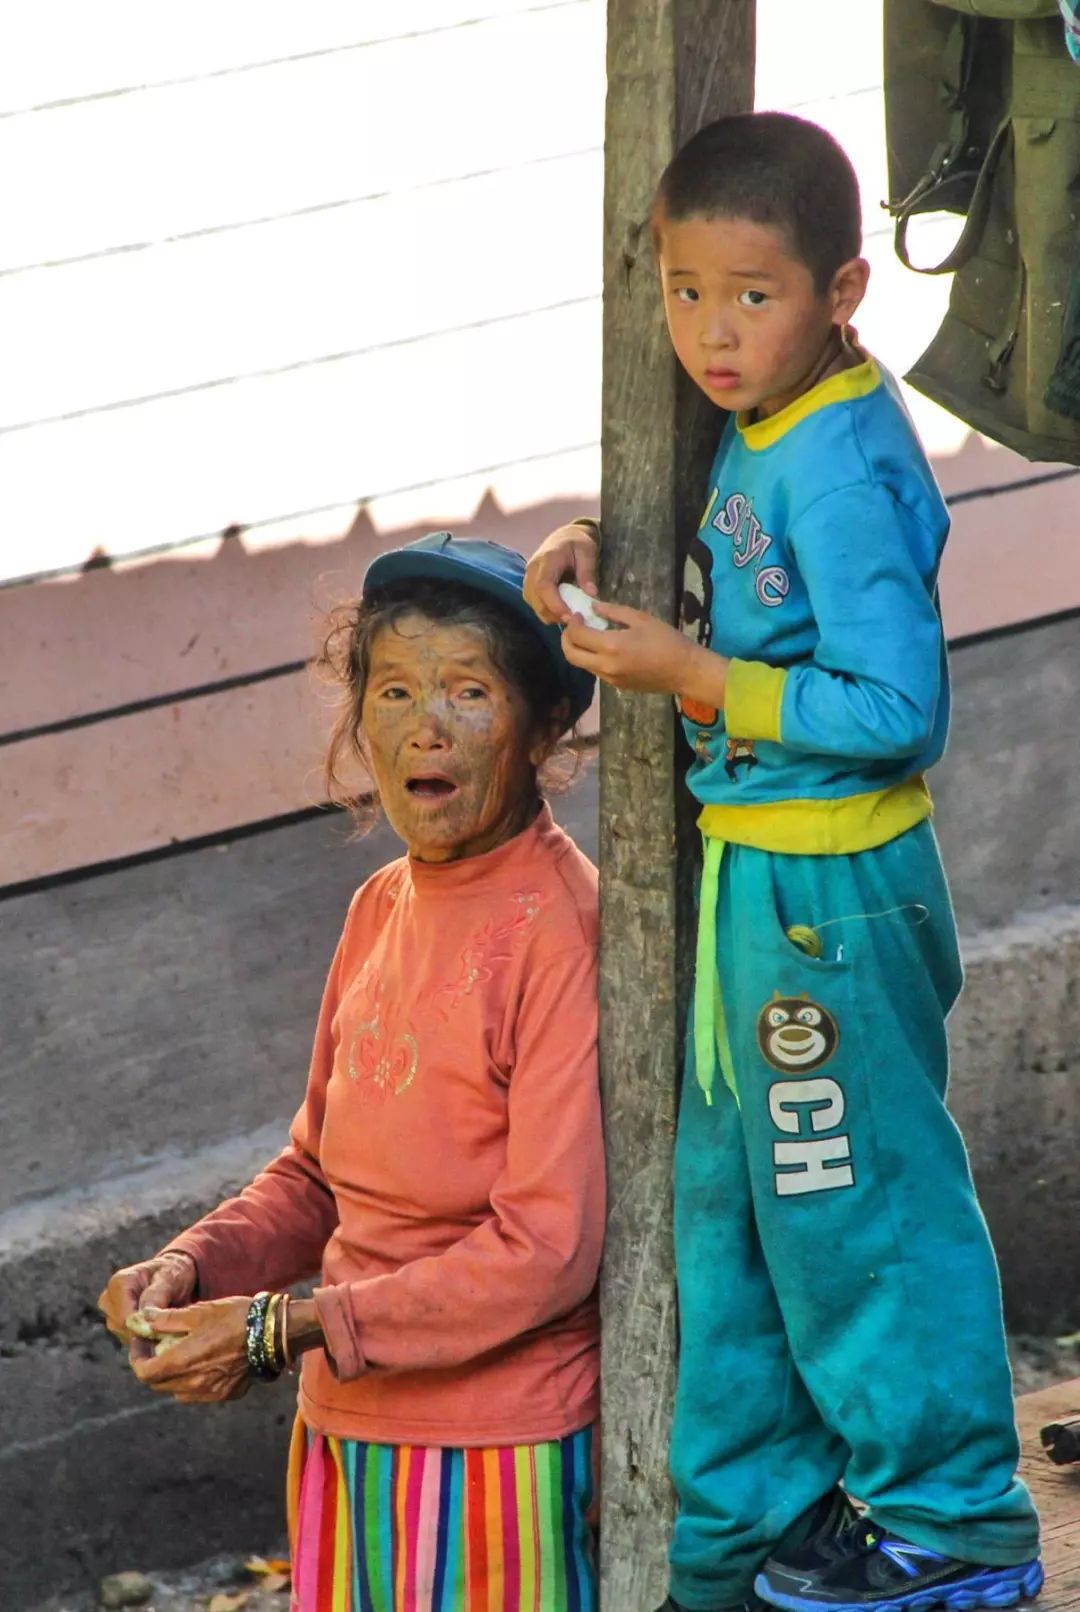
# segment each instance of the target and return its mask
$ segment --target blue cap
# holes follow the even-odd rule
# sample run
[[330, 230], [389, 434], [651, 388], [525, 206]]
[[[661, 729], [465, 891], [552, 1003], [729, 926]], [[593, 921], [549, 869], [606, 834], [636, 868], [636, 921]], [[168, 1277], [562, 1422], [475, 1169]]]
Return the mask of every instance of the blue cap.
[[451, 582], [491, 596], [506, 605], [545, 646], [570, 710], [567, 727], [577, 721], [591, 705], [595, 687], [595, 676], [571, 664], [562, 652], [560, 628], [544, 624], [522, 597], [526, 563], [519, 553], [489, 540], [469, 538], [456, 539], [449, 532], [437, 532], [379, 556], [368, 566], [363, 585], [364, 597], [401, 581], [430, 580]]

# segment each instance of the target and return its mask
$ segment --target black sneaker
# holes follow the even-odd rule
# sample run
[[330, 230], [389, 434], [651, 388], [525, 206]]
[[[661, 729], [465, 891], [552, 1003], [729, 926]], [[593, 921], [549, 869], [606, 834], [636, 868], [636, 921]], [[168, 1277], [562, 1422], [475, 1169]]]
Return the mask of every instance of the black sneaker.
[[[785, 1563], [805, 1563], [811, 1567], [829, 1565], [836, 1557], [833, 1538], [851, 1530], [859, 1522], [859, 1515], [842, 1489], [837, 1486], [797, 1518], [786, 1533], [778, 1551]], [[741, 1603], [715, 1608], [713, 1612], [764, 1612], [765, 1605], [755, 1593]], [[688, 1612], [671, 1595], [656, 1612]], [[798, 1542], [789, 1547], [786, 1543], [790, 1538]]]
[[766, 1564], [765, 1572], [775, 1564], [802, 1577], [809, 1575], [815, 1578], [826, 1569], [851, 1553], [862, 1517], [842, 1489], [837, 1486], [806, 1512], [788, 1532]]
[[1013, 1567], [987, 1567], [961, 1561], [910, 1543], [864, 1519], [855, 1528], [837, 1535], [836, 1558], [826, 1566], [795, 1568], [788, 1559], [770, 1559], [755, 1581], [755, 1591], [764, 1601], [787, 1612], [896, 1612], [927, 1612], [940, 1606], [948, 1612], [974, 1612], [978, 1608], [1007, 1608], [1038, 1594], [1043, 1584], [1043, 1569], [1038, 1559]]

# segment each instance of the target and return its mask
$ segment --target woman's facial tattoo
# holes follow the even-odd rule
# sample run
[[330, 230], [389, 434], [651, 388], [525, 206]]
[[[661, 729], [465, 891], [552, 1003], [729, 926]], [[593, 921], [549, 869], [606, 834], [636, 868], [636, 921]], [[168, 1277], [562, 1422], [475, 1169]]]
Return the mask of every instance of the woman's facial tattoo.
[[414, 856], [425, 861], [446, 861], [482, 854], [522, 831], [538, 807], [534, 770], [550, 749], [548, 737], [538, 735], [522, 694], [494, 664], [485, 632], [480, 627], [437, 623], [416, 610], [379, 629], [372, 643], [362, 710], [362, 729], [382, 805], [392, 825]]

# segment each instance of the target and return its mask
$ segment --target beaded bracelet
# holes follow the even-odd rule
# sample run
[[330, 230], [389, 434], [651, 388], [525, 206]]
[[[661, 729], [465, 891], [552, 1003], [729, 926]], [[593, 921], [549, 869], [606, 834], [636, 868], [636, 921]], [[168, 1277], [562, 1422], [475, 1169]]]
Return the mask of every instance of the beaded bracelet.
[[266, 1345], [266, 1329], [267, 1313], [274, 1298], [280, 1299], [280, 1295], [273, 1295], [264, 1290], [255, 1296], [250, 1304], [246, 1320], [245, 1348], [249, 1369], [254, 1377], [262, 1381], [273, 1381], [281, 1374], [276, 1359], [276, 1352], [272, 1344], [268, 1352]]
[[282, 1294], [273, 1294], [266, 1308], [263, 1331], [263, 1359], [273, 1368], [275, 1376], [281, 1374], [282, 1364], [277, 1344], [276, 1329], [277, 1314], [282, 1302]]

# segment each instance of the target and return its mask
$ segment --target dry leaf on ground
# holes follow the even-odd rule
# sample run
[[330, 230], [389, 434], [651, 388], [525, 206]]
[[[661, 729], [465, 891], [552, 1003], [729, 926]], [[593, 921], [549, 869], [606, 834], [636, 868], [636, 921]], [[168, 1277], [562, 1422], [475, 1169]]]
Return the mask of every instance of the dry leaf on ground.
[[266, 1558], [256, 1555], [246, 1560], [244, 1565], [247, 1571], [257, 1576], [278, 1575], [283, 1575], [287, 1577], [291, 1576], [291, 1562], [286, 1558]]
[[250, 1598], [251, 1591], [244, 1590], [237, 1592], [220, 1592], [213, 1595], [207, 1604], [207, 1612], [238, 1612]]

